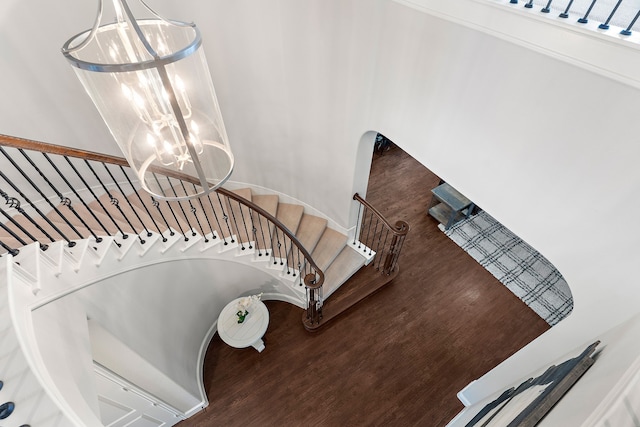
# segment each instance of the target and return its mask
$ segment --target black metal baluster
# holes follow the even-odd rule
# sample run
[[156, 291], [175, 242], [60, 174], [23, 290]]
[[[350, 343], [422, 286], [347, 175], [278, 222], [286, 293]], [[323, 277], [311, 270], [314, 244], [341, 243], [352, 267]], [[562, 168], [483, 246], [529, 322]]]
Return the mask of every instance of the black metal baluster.
[[[291, 274], [290, 267], [290, 254], [292, 250], [292, 242], [290, 238], [283, 232], [284, 250], [285, 255], [286, 271], [287, 269], [286, 274]], [[287, 241], [289, 241], [289, 249], [287, 249]]]
[[[359, 226], [361, 229], [361, 224], [362, 218], [360, 217], [362, 206], [362, 204], [358, 201], [357, 200], [358, 206], [358, 212], [356, 222], [356, 228], [354, 231], [354, 236], [353, 245], [355, 245], [357, 236], [358, 236], [358, 232]], [[360, 244], [359, 242], [358, 248], [360, 248]]]
[[616, 12], [619, 6], [622, 2], [624, 0], [618, 0], [611, 13], [605, 22], [599, 25], [598, 28], [605, 30], [609, 29], [610, 28], [609, 23], [612, 18]]
[[260, 213], [250, 208], [250, 213], [252, 225], [252, 235], [255, 246], [258, 252], [258, 256], [262, 256], [261, 252], [262, 252], [261, 244], [259, 240], [258, 231], [258, 227], [256, 227], [256, 222], [253, 217], [257, 218], [258, 226], [261, 227], [260, 220]]
[[[95, 200], [106, 214], [112, 222], [123, 237], [123, 239], [127, 239], [128, 235], [123, 232], [118, 224], [111, 215], [109, 211], [108, 211], [84, 178], [76, 168], [71, 161], [67, 156], [63, 156], [72, 169], [76, 174], [82, 182], [84, 186], [91, 194]], [[114, 242], [119, 248], [122, 245], [114, 240]]]
[[140, 240], [143, 245], [145, 242], [132, 224], [119, 205], [119, 200], [113, 196], [106, 186], [102, 181], [91, 165], [88, 160], [84, 159], [85, 163], [92, 173], [104, 190], [109, 198], [112, 205], [116, 207], [116, 208], [120, 214], [125, 220], [129, 226]]
[[[33, 161], [24, 151], [23, 149], [17, 149], [37, 172], [41, 177], [57, 195], [63, 205], [68, 207], [68, 208], [82, 224], [92, 235], [97, 243], [101, 242], [102, 239], [97, 236], [86, 223], [82, 217], [75, 211], [71, 201], [68, 197], [64, 197], [60, 191], [56, 188]], [[84, 238], [68, 220], [56, 209], [55, 210], [80, 238]]]
[[[29, 198], [25, 196], [19, 188], [1, 171], [0, 172], [0, 176], [33, 208], [54, 230], [60, 234], [67, 243], [69, 247], [75, 246], [75, 242], [71, 242], [40, 210], [38, 207], [33, 204]], [[40, 224], [36, 221], [21, 208], [19, 201], [15, 199], [17, 203], [16, 209], [23, 215], [46, 236], [51, 242], [55, 242], [55, 240], [48, 232], [44, 230]]]
[[[232, 223], [237, 231], [237, 233], [236, 237], [238, 238], [238, 242], [241, 246], [241, 250], [245, 250], [244, 243], [241, 238], [239, 231], [240, 231], [234, 209], [232, 207], [232, 200], [228, 198], [229, 208], [229, 209], [231, 216]], [[236, 202], [240, 208], [241, 209], [240, 203], [236, 201]]]
[[[174, 236], [175, 234], [172, 230], [160, 208], [160, 204], [157, 200], [152, 197], [151, 196], [152, 205], [157, 208], [158, 211], [161, 216], [162, 219], [165, 223], [169, 231], [169, 236]], [[167, 239], [163, 237], [163, 242], [167, 242]]]
[[[166, 201], [165, 202], [171, 213], [177, 225], [180, 230], [181, 234], [183, 234], [185, 242], [189, 240], [189, 238], [186, 234], [182, 228], [182, 226], [175, 213], [171, 205]], [[166, 197], [166, 194], [164, 190], [160, 184], [156, 174], [154, 172], [153, 174], [154, 178], [163, 196]], [[162, 213], [159, 207], [159, 203], [157, 201], [158, 205], [153, 204], [158, 207], [159, 212], [162, 214]], [[170, 234], [173, 236], [173, 233]], [[164, 215], [163, 218], [164, 220]]]
[[[108, 168], [106, 163], [102, 163], [106, 171], [116, 186], [116, 187], [120, 193], [124, 198], [132, 211], [142, 226], [146, 230], [147, 237], [151, 237], [152, 233], [148, 229], [145, 224], [142, 220], [134, 207], [114, 177], [112, 173]], [[139, 236], [138, 236], [141, 242], [141, 244], [145, 244], [145, 241]]]
[[[98, 218], [93, 211], [87, 204], [84, 200], [78, 193], [75, 188], [66, 178], [46, 153], [42, 153], [43, 155], [58, 174], [81, 202], [107, 235], [111, 235], [103, 224]], [[101, 237], [96, 238], [96, 243], [102, 241]]]
[[[376, 256], [380, 251], [380, 247], [376, 247], [376, 237], [383, 235], [381, 231], [379, 235], [378, 233], [378, 225], [379, 219], [376, 218], [376, 222], [374, 228], [373, 226], [374, 231], [373, 234], [367, 244], [364, 252], [367, 256], [371, 256], [374, 252], [376, 252]], [[366, 253], [366, 248], [368, 248], [368, 253]]]
[[[195, 218], [199, 228], [200, 228], [202, 235], [204, 238], [204, 242], [206, 243], [209, 241], [205, 233], [201, 224], [200, 220], [196, 214], [197, 210], [193, 204], [190, 198], [188, 200], [190, 206], [190, 210], [193, 215]], [[186, 196], [187, 192], [186, 189], [182, 180], [179, 181]]]
[[[278, 228], [274, 226], [274, 228], [276, 239], [276, 245], [278, 252], [278, 258], [280, 258], [281, 262], [280, 261], [281, 266], [283, 264], [282, 259], [281, 245], [278, 231], [280, 230]], [[277, 263], [277, 260], [274, 256], [274, 265], [278, 264]]]
[[[181, 201], [178, 200], [177, 203], [183, 215], [183, 217], [187, 223], [192, 235], [194, 238], [197, 234], [192, 226], [184, 209], [182, 205]], [[170, 180], [170, 177], [166, 176], [167, 181], [169, 185], [169, 188], [173, 191], [174, 197], [178, 198], [177, 193]]]
[[[123, 167], [120, 164], [120, 170], [127, 180], [141, 204], [144, 209], [158, 231], [161, 237], [163, 242], [167, 242], [167, 238], [163, 234], [154, 218], [151, 214], [146, 204], [141, 197], [138, 191], [133, 184]], [[151, 196], [152, 205], [159, 207], [155, 205], [156, 201]], [[161, 211], [160, 213], [162, 218], [166, 221], [163, 216]], [[169, 225], [167, 223], [167, 228], [170, 229]]]
[[[302, 265], [300, 261], [300, 248], [296, 246], [297, 262], [297, 270], [299, 274], [301, 271]], [[296, 275], [295, 268], [294, 271], [293, 276], [295, 277]], [[294, 258], [294, 264], [295, 262], [295, 256]]]
[[387, 241], [389, 234], [389, 229], [385, 229], [385, 236], [384, 241], [382, 245], [382, 251], [377, 253], [376, 252], [377, 264], [376, 270], [380, 270], [380, 265], [382, 262], [384, 258], [384, 254], [386, 250], [387, 246]]
[[[271, 248], [271, 244], [270, 242], [267, 246], [267, 240], [265, 236], [264, 238], [264, 232], [263, 221], [257, 222], [260, 226], [260, 233], [262, 236], [262, 243], [264, 246], [264, 256], [269, 256], [269, 251]], [[267, 234], [270, 234], [268, 229], [269, 227], [269, 222], [270, 222], [265, 216], [264, 218], [267, 223]], [[258, 218], [260, 218], [260, 215], [258, 215]]]
[[[250, 235], [248, 231], [246, 220], [244, 216], [244, 212], [243, 211], [242, 206], [239, 201], [238, 203], [240, 212], [242, 220], [242, 222], [244, 226], [247, 239], [250, 239]], [[248, 249], [252, 249], [251, 240], [248, 240]], [[242, 247], [242, 250], [244, 250], [244, 247]]]
[[220, 194], [216, 193], [223, 215], [223, 219], [229, 232], [230, 238], [230, 242], [233, 243], [236, 241], [233, 238], [233, 233], [229, 224], [229, 217], [226, 213], [221, 199], [220, 198]]
[[[0, 223], [0, 228], [4, 229], [7, 232], [23, 246], [25, 246], [29, 244], [20, 237], [12, 230], [3, 223]], [[33, 239], [32, 236], [28, 236], [31, 238], [37, 243], [37, 239]], [[2, 212], [7, 217], [7, 213], [6, 215], [3, 209]]]
[[[27, 230], [6, 212], [4, 209], [0, 208], [0, 212], [4, 216], [14, 225], [18, 228], [30, 239], [34, 242], [38, 242], [40, 249], [44, 251], [44, 250], [48, 249], [48, 245], [41, 243]], [[22, 239], [16, 236], [14, 232], [7, 228], [5, 224], [0, 223], [3, 229], [7, 231], [23, 245], [27, 245], [27, 243]], [[11, 203], [9, 203], [11, 208], [16, 207]], [[20, 202], [16, 199], [13, 199], [18, 203]]]
[[542, 13], [549, 13], [550, 11], [550, 6], [553, 0], [549, 0], [546, 6], [542, 9], [541, 10]]
[[370, 247], [371, 245], [369, 238], [373, 221], [373, 212], [371, 212], [368, 222], [367, 236], [364, 242], [365, 246], [366, 246]]
[[16, 256], [19, 254], [19, 250], [18, 249], [14, 249], [5, 244], [4, 242], [0, 241], [0, 246], [4, 248], [9, 254], [15, 257]]
[[[209, 216], [206, 211], [202, 202], [202, 197], [198, 197], [198, 201], [201, 207], [202, 212], [207, 222], [209, 228], [211, 232], [212, 238], [213, 240], [215, 237], [214, 231], [213, 229], [210, 221]], [[192, 184], [194, 189], [194, 193], [197, 193], [197, 189], [195, 185], [196, 184]], [[205, 240], [206, 243], [209, 240]]]
[[626, 36], [630, 36], [632, 33], [631, 29], [634, 25], [640, 16], [640, 9], [626, 29], [623, 30], [619, 33]]
[[[220, 223], [219, 219], [214, 207], [211, 199], [210, 194], [207, 194], [207, 198], [209, 202], [212, 211], [214, 215], [215, 220], [218, 226], [218, 228], [222, 234], [222, 227]], [[224, 245], [228, 244], [225, 237], [222, 238]], [[214, 234], [214, 238], [216, 237]]]
[[395, 266], [396, 266], [403, 246], [406, 238], [406, 236], [401, 236], [398, 243], [397, 244], [397, 248], [396, 246], [395, 251], [392, 262], [392, 266], [391, 271], [395, 270]]
[[[4, 149], [0, 146], [0, 150], [14, 167], [28, 182], [59, 216], [63, 218], [75, 233], [82, 237], [78, 232], [49, 200], [48, 198], [13, 159], [12, 157], [8, 155]], [[14, 186], [12, 182], [9, 181], [4, 174], [2, 176], [23, 199], [29, 203], [32, 207], [65, 241], [67, 241], [70, 248], [76, 244], [71, 245], [71, 242], [62, 231], [27, 198], [18, 188]]]
[[529, 2], [523, 6], [526, 8], [533, 8], [533, 0], [529, 0]]
[[578, 19], [577, 22], [585, 24], [588, 23], [588, 17], [592, 10], [597, 0], [593, 0], [583, 17]]
[[560, 14], [559, 15], [560, 18], [568, 18], [569, 16], [569, 14], [568, 14], [574, 0], [570, 0], [565, 10], [565, 11]]
[[[262, 237], [262, 242], [264, 246], [265, 252], [265, 256], [268, 256], [269, 254], [267, 251], [267, 245], [264, 233], [263, 222], [261, 219], [262, 215], [261, 216], [259, 212], [258, 215], [258, 224], [260, 228], [260, 233]], [[260, 248], [259, 251], [258, 256], [262, 256], [262, 253]], [[266, 218], [264, 220], [268, 221]]]
[[[378, 252], [376, 251], [380, 248], [380, 244], [383, 232], [385, 228], [383, 223], [380, 229], [380, 232], [378, 232], [378, 228], [379, 220], [377, 217], [376, 221], [376, 225], [375, 227], [376, 233], [374, 233], [378, 235], [378, 242], [375, 251]], [[369, 255], [371, 255], [373, 250], [373, 249], [371, 246], [369, 249]]]

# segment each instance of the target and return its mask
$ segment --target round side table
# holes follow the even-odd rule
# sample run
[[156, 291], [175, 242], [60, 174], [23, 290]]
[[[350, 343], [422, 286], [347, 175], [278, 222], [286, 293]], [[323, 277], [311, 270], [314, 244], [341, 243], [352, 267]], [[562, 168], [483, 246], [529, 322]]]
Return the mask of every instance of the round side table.
[[266, 348], [262, 339], [267, 329], [269, 321], [269, 313], [265, 304], [261, 301], [254, 301], [248, 310], [248, 314], [243, 323], [238, 323], [237, 311], [237, 304], [240, 298], [238, 298], [228, 303], [223, 309], [219, 316], [217, 326], [218, 332], [222, 340], [229, 345], [235, 348], [245, 348], [251, 346], [255, 348], [258, 352], [262, 352]]

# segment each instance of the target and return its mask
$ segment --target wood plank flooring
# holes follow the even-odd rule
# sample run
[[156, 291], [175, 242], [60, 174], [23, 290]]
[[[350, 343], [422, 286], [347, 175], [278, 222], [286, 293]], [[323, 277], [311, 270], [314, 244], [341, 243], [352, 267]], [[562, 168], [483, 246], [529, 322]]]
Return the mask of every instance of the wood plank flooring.
[[253, 349], [233, 349], [223, 344], [216, 334], [207, 352], [204, 370], [205, 384], [210, 404], [204, 411], [177, 425], [181, 427], [233, 426], [444, 426], [464, 406], [455, 398], [458, 391], [548, 329], [547, 324], [440, 231], [435, 220], [426, 215], [431, 190], [440, 180], [399, 148], [394, 147], [382, 155], [375, 154], [367, 199], [392, 221], [402, 219], [412, 225], [400, 261], [400, 273], [393, 282], [317, 332], [309, 333], [302, 326], [300, 309], [283, 302], [267, 302], [271, 318], [264, 340], [267, 348], [260, 354]]

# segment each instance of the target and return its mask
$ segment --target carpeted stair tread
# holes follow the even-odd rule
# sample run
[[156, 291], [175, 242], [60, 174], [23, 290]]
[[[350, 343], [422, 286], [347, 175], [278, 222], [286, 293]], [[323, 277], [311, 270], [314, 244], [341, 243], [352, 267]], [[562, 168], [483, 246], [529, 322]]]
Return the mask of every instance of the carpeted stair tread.
[[314, 261], [321, 270], [325, 271], [345, 246], [347, 240], [347, 236], [342, 234], [337, 231], [327, 227], [315, 248], [311, 254]]
[[327, 227], [327, 220], [318, 216], [307, 214], [303, 214], [296, 233], [296, 236], [306, 250], [310, 253], [314, 250], [317, 244]]
[[[24, 245], [8, 234], [4, 229], [0, 229], [0, 241], [12, 249], [18, 249]], [[4, 254], [8, 252], [4, 247], [0, 246], [0, 255]], [[29, 238], [28, 240], [25, 240], [27, 244], [32, 243]]]
[[117, 205], [112, 204], [111, 199], [107, 193], [99, 197], [102, 207], [96, 200], [88, 204], [90, 208], [102, 213], [108, 212], [107, 216], [111, 216], [114, 221], [108, 220], [112, 223], [115, 221], [119, 225], [120, 229], [126, 233], [142, 233], [144, 230], [136, 214], [143, 220], [147, 215], [145, 211], [133, 205], [133, 209], [129, 204], [126, 197], [120, 193], [112, 190], [110, 193], [117, 202]]
[[[30, 217], [37, 222], [44, 231], [41, 230], [36, 226], [24, 215], [19, 214], [13, 216], [12, 219], [29, 233], [36, 239], [42, 243], [48, 244], [52, 241], [45, 233], [45, 232], [55, 240], [61, 238], [60, 234], [48, 223], [39, 215]], [[19, 237], [28, 243], [32, 243], [32, 239], [28, 237], [26, 233], [21, 230], [19, 226], [10, 221], [6, 221], [5, 226], [14, 232]], [[2, 234], [8, 236], [11, 234], [2, 228]], [[68, 227], [59, 230], [64, 233], [68, 231]], [[67, 236], [73, 241], [77, 236], [73, 235], [74, 236]]]
[[276, 195], [252, 195], [252, 202], [274, 216], [276, 216], [279, 202], [279, 197]]
[[[226, 200], [227, 207], [230, 217], [230, 225], [239, 242], [246, 242], [253, 241], [254, 237], [250, 226], [246, 225], [245, 221], [249, 223], [251, 216], [251, 212], [248, 207], [231, 199]], [[231, 191], [247, 200], [252, 201], [252, 194], [250, 188], [244, 188]]]
[[304, 207], [300, 205], [284, 203], [279, 203], [276, 218], [294, 234], [296, 233], [304, 211]]
[[364, 265], [365, 259], [348, 245], [346, 245], [326, 270], [325, 272], [325, 280], [323, 286], [324, 297], [327, 298], [341, 285], [346, 281]]
[[[189, 228], [185, 221], [181, 217], [176, 214], [175, 216], [167, 203], [163, 201], [159, 201], [157, 207], [153, 206], [149, 201], [148, 209], [160, 229], [163, 234], [167, 229], [167, 225], [178, 232], [181, 232], [181, 230], [188, 231]], [[129, 201], [138, 208], [144, 211], [143, 204], [134, 193], [128, 196]], [[145, 217], [149, 217], [145, 210]]]
[[240, 188], [242, 189], [238, 189], [232, 190], [233, 193], [238, 195], [250, 201], [252, 201], [252, 192], [250, 188]]
[[[43, 233], [23, 215], [19, 214], [12, 216], [13, 221], [14, 220], [36, 238], [43, 236]], [[12, 222], [8, 220], [4, 222], [5, 226], [12, 231], [19, 237], [24, 240], [28, 243], [32, 242], [18, 226]], [[7, 239], [12, 238], [10, 232], [4, 229], [0, 229], [0, 236], [6, 237]], [[45, 230], [49, 231], [50, 227], [46, 227]], [[38, 221], [39, 224], [42, 221]]]
[[[96, 219], [84, 205], [74, 206], [74, 210], [82, 220], [82, 221], [72, 212], [66, 206], [60, 205], [56, 207], [66, 218], [83, 236], [88, 237], [92, 235], [87, 229], [88, 226], [98, 236], [112, 235], [116, 233], [117, 229], [111, 220], [105, 214], [91, 210], [91, 212], [95, 215]], [[65, 223], [57, 213], [52, 209], [46, 216], [55, 223]], [[101, 224], [107, 229], [106, 233]], [[83, 220], [86, 223], [86, 227], [83, 223]]]

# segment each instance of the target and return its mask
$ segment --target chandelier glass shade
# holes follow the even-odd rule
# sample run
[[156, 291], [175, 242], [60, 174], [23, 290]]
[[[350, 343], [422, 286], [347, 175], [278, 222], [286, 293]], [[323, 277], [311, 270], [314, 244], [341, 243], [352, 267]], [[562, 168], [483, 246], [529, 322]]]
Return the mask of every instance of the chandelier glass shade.
[[[105, 122], [128, 162], [138, 176], [142, 187], [156, 198], [168, 200], [181, 200], [209, 193], [224, 183], [233, 171], [234, 161], [204, 53], [200, 32], [193, 24], [167, 20], [157, 15], [141, 0], [141, 4], [154, 16], [136, 21], [126, 0], [113, 0], [116, 16], [116, 22], [101, 25], [102, 2], [93, 28], [75, 36], [65, 43], [62, 50]], [[183, 179], [183, 184], [176, 188], [166, 176]]]

